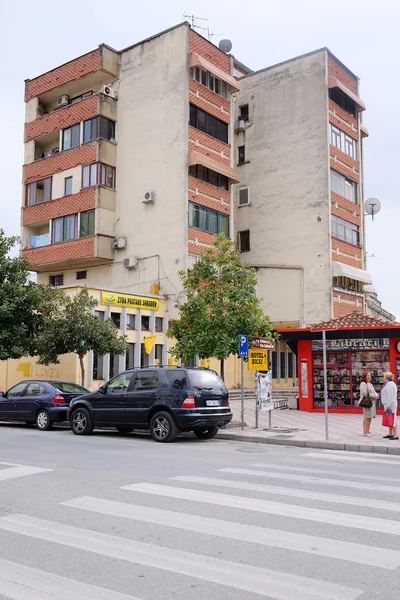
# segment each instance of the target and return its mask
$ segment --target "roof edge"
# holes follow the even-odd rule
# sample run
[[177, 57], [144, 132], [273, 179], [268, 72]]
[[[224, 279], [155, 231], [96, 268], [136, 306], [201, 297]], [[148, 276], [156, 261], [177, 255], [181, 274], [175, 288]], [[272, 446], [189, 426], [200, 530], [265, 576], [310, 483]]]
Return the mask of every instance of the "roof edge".
[[119, 55], [134, 48], [141, 45], [149, 42], [157, 38], [170, 32], [183, 26], [191, 27], [188, 21], [183, 21], [183, 22], [168, 28], [151, 36], [133, 44], [119, 51]]

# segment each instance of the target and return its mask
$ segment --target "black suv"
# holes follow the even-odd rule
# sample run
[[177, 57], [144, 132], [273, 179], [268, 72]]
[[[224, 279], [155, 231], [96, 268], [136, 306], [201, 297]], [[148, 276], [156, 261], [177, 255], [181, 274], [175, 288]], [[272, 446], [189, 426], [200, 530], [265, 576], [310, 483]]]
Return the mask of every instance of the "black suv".
[[228, 392], [225, 385], [216, 372], [207, 369], [187, 368], [171, 368], [156, 367], [129, 370], [119, 374], [95, 392], [81, 396], [69, 404], [69, 419], [72, 431], [77, 435], [90, 435], [94, 428], [114, 426], [120, 433], [129, 433], [136, 429], [150, 430], [153, 439], [159, 442], [172, 442], [181, 431], [193, 431], [197, 437], [204, 439], [213, 438], [217, 433], [219, 427], [230, 422], [232, 418], [229, 402]]

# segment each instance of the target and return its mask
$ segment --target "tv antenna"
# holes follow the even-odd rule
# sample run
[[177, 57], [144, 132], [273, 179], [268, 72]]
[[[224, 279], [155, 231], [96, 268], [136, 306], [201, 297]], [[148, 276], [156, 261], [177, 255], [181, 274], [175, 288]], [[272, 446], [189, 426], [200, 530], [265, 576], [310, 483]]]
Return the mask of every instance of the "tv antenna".
[[364, 205], [365, 213], [372, 216], [372, 221], [374, 221], [374, 216], [379, 212], [381, 208], [381, 204], [379, 200], [376, 198], [370, 198], [365, 201]]
[[205, 18], [198, 17], [194, 15], [183, 14], [183, 17], [186, 18], [190, 19], [191, 23], [191, 27], [194, 29], [199, 29], [207, 31], [209, 29], [208, 28], [200, 26], [201, 25], [196, 24], [196, 21], [209, 21], [207, 20], [209, 19]]
[[210, 29], [207, 25], [207, 35], [210, 42], [212, 42], [212, 38], [216, 36], [220, 37], [224, 35], [221, 33], [211, 33]]

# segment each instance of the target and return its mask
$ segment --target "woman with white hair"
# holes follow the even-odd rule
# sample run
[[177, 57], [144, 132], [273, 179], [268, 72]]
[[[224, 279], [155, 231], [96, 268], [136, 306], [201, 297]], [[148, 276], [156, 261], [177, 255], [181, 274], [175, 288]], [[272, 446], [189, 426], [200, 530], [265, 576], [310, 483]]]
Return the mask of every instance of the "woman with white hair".
[[394, 380], [394, 375], [387, 371], [384, 375], [384, 385], [381, 392], [381, 399], [384, 409], [385, 413], [389, 413], [389, 416], [394, 414], [393, 425], [389, 427], [389, 431], [388, 435], [384, 436], [386, 439], [393, 440], [399, 440], [397, 429], [397, 386]]

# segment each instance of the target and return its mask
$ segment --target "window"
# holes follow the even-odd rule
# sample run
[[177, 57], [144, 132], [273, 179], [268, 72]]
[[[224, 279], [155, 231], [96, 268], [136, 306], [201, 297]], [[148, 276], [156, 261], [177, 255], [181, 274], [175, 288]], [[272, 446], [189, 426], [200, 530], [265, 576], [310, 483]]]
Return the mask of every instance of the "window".
[[126, 392], [129, 386], [131, 380], [133, 376], [133, 373], [123, 373], [118, 375], [113, 379], [109, 382], [106, 388], [106, 394], [110, 394], [121, 393]]
[[102, 116], [99, 116], [88, 120], [83, 123], [83, 141], [84, 143], [98, 138], [102, 138], [115, 141], [115, 122], [112, 121]]
[[163, 318], [161, 317], [155, 317], [155, 332], [162, 332], [163, 330]]
[[355, 102], [340, 89], [338, 88], [329, 88], [329, 98], [333, 100], [338, 106], [350, 114], [354, 117], [356, 116], [356, 107]]
[[190, 105], [190, 125], [219, 140], [227, 144], [228, 142], [228, 125], [202, 110], [191, 104]]
[[134, 364], [135, 344], [133, 343], [128, 343], [128, 346], [126, 352], [126, 369], [133, 369], [135, 365]]
[[21, 396], [23, 391], [24, 391], [26, 386], [26, 382], [22, 382], [20, 383], [19, 383], [13, 387], [7, 392], [7, 396], [8, 398]]
[[331, 190], [336, 193], [349, 200], [357, 204], [357, 184], [353, 181], [347, 178], [333, 170], [331, 170]]
[[249, 105], [247, 104], [239, 107], [239, 120], [249, 121]]
[[115, 168], [109, 165], [106, 165], [102, 163], [91, 163], [93, 164], [83, 165], [82, 170], [82, 188], [86, 188], [92, 186], [99, 185], [103, 185], [112, 189], [115, 189]]
[[245, 163], [245, 147], [244, 145], [238, 147], [238, 165], [241, 165]]
[[246, 252], [250, 251], [250, 231], [248, 230], [243, 230], [245, 231], [240, 231], [238, 232], [237, 241], [237, 245], [239, 252]]
[[52, 178], [50, 177], [45, 179], [34, 182], [27, 185], [27, 205], [30, 206], [42, 203], [51, 200], [51, 196]]
[[213, 234], [224, 233], [226, 237], [229, 237], [229, 216], [219, 212], [191, 202], [189, 202], [189, 226], [206, 231]]
[[150, 317], [148, 316], [142, 316], [141, 323], [141, 330], [144, 331], [150, 331]]
[[188, 259], [187, 268], [190, 269], [194, 267], [194, 266], [197, 262], [199, 257], [197, 256], [199, 255], [189, 254], [188, 255]]
[[357, 144], [355, 140], [336, 127], [330, 124], [331, 132], [331, 144], [352, 158], [357, 159]]
[[138, 372], [135, 379], [132, 391], [143, 391], [147, 390], [158, 389], [159, 383], [158, 373], [154, 371], [148, 371], [144, 370]]
[[342, 276], [337, 277], [333, 277], [333, 285], [339, 287], [343, 289], [360, 292], [363, 292], [364, 283]]
[[189, 175], [196, 178], [213, 185], [219, 188], [227, 190], [229, 189], [229, 181], [227, 177], [201, 165], [190, 165], [189, 168]]
[[162, 365], [162, 359], [163, 345], [161, 344], [155, 344], [155, 364], [158, 365]]
[[344, 152], [349, 156], [352, 158], [356, 159], [356, 141], [350, 137], [346, 135], [344, 135]]
[[80, 123], [73, 126], [63, 130], [62, 137], [62, 150], [67, 150], [76, 147], [80, 145]]
[[117, 313], [113, 312], [111, 314], [112, 327], [119, 329], [120, 329], [120, 327], [121, 313]]
[[64, 285], [64, 275], [62, 274], [57, 274], [55, 275], [51, 275], [49, 278], [49, 285], [53, 287], [56, 287]]
[[77, 231], [78, 215], [74, 214], [59, 218], [53, 219], [52, 224], [52, 243], [57, 243], [77, 239]]
[[104, 322], [105, 318], [105, 312], [103, 311], [96, 310], [94, 314], [101, 322]]
[[166, 373], [168, 381], [171, 386], [176, 389], [182, 390], [187, 389], [188, 385], [187, 384], [186, 372], [182, 370], [167, 370]]
[[89, 91], [80, 95], [69, 100], [69, 104], [74, 104], [80, 101], [93, 95], [93, 91]]
[[76, 279], [79, 280], [83, 280], [87, 279], [87, 271], [85, 270], [81, 271], [76, 272]]
[[129, 330], [134, 330], [135, 328], [135, 315], [133, 314], [127, 314], [126, 317], [126, 328]]
[[94, 235], [95, 231], [95, 210], [91, 210], [80, 213], [80, 238], [89, 236]]
[[45, 388], [41, 385], [36, 383], [30, 383], [28, 386], [24, 395], [29, 396], [41, 396], [45, 394], [46, 392]]
[[73, 178], [72, 176], [64, 179], [64, 196], [67, 196], [72, 194], [72, 188]]
[[203, 85], [207, 87], [222, 97], [227, 98], [228, 86], [226, 82], [220, 79], [209, 72], [199, 67], [191, 67], [189, 72], [192, 79], [194, 79]]
[[341, 131], [335, 127], [331, 125], [331, 144], [337, 148], [341, 150]]
[[117, 375], [118, 375], [121, 370], [122, 369], [119, 369], [119, 359], [118, 355], [110, 353], [110, 357], [109, 370], [111, 378]]
[[104, 379], [103, 366], [103, 359], [102, 355], [94, 354], [93, 359], [93, 369], [92, 373], [93, 377], [93, 380], [102, 380]]
[[243, 188], [239, 188], [238, 193], [238, 205], [239, 207], [248, 205], [250, 204], [249, 195], [249, 189], [250, 188], [247, 187]]
[[338, 217], [332, 215], [332, 236], [337, 239], [344, 241], [350, 244], [358, 246], [359, 244], [359, 227], [353, 224]]

